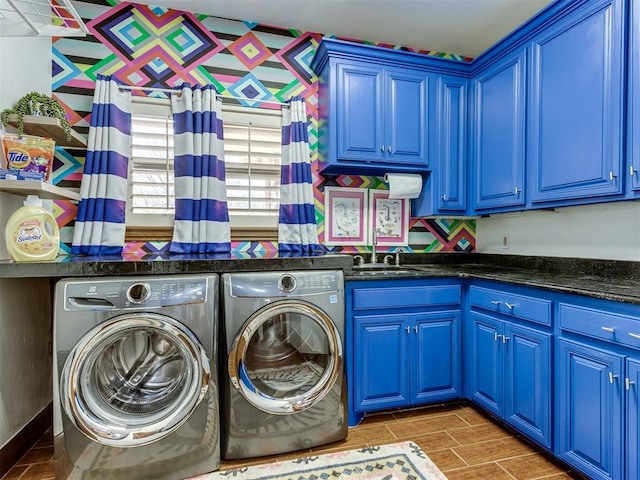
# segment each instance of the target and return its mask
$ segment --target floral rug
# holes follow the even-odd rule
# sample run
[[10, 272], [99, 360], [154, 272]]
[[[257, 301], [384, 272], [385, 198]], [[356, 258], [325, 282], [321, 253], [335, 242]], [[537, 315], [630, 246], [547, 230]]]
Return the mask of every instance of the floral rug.
[[405, 442], [311, 456], [278, 462], [232, 469], [193, 477], [191, 480], [210, 480], [233, 479], [256, 480], [339, 480], [347, 479], [358, 480], [446, 480], [445, 476], [414, 442]]

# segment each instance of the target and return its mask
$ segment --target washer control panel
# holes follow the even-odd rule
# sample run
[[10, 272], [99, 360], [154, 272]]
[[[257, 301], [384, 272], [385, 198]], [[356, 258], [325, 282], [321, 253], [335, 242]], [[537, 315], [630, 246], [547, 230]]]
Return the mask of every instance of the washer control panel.
[[208, 281], [206, 278], [186, 278], [182, 277], [157, 279], [150, 277], [143, 279], [135, 279], [122, 281], [96, 280], [87, 279], [86, 281], [70, 283], [66, 285], [65, 294], [65, 309], [70, 310], [95, 310], [150, 307], [159, 307], [206, 302]]

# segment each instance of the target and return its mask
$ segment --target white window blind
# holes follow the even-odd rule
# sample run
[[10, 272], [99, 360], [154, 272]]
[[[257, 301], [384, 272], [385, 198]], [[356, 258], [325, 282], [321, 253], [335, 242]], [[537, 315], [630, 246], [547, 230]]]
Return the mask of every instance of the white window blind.
[[[237, 107], [228, 107], [223, 110], [227, 196], [230, 218], [232, 227], [276, 227], [278, 218], [281, 150], [281, 112], [277, 111]], [[173, 142], [173, 123], [168, 103], [159, 104], [157, 99], [144, 99], [133, 103], [129, 193], [127, 224], [133, 226], [173, 226], [174, 207]]]

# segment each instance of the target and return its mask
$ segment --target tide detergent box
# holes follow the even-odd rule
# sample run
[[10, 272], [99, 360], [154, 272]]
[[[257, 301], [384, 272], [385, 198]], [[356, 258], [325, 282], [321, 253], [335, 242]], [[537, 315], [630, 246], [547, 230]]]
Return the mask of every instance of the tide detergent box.
[[53, 165], [55, 142], [53, 139], [26, 135], [19, 136], [12, 134], [5, 134], [2, 139], [3, 150], [7, 170], [15, 170], [25, 172], [39, 172], [43, 174], [45, 181], [49, 181]]

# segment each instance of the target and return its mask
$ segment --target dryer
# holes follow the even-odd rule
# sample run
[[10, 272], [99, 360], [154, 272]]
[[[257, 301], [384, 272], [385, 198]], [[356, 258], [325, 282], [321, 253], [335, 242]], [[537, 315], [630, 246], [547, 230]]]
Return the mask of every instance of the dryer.
[[54, 377], [53, 424], [56, 479], [130, 478], [143, 479], [179, 479], [215, 470], [220, 467], [217, 371], [217, 320], [219, 286], [217, 275], [182, 275], [61, 280], [56, 284], [54, 315]]
[[231, 273], [222, 275], [224, 312], [221, 338], [221, 456], [225, 459], [241, 459], [294, 451], [341, 440], [347, 436], [346, 404], [347, 392], [343, 370], [344, 306], [344, 281], [342, 271], [298, 271], [290, 272]]

